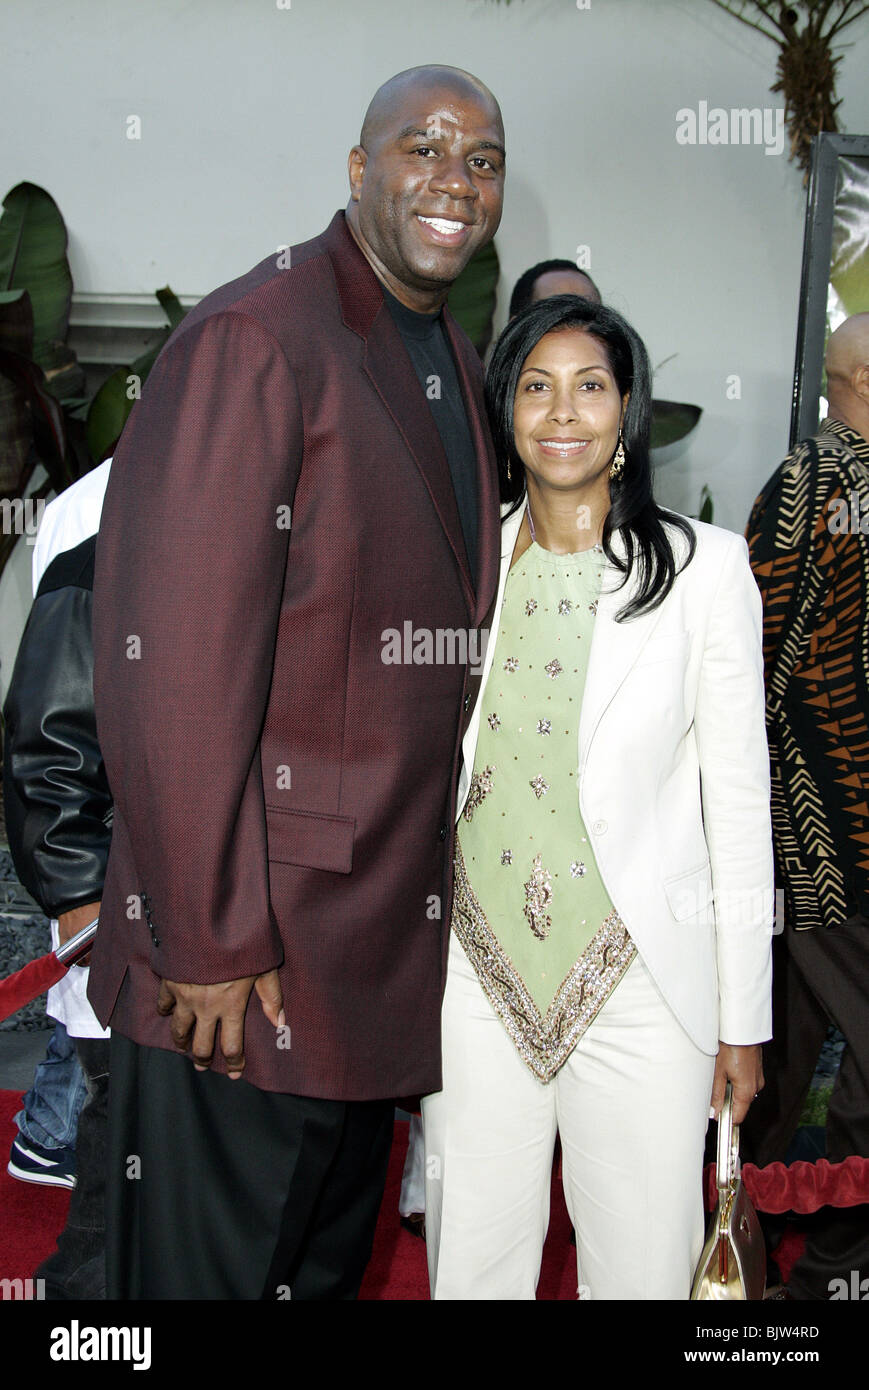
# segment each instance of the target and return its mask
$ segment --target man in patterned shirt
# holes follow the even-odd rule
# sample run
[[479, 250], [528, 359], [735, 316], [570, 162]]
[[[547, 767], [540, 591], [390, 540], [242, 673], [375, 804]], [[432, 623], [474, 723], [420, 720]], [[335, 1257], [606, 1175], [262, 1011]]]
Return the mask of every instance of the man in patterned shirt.
[[[847, 319], [830, 337], [826, 358], [829, 411], [817, 434], [799, 443], [772, 476], [755, 503], [747, 529], [752, 567], [763, 598], [767, 721], [772, 773], [772, 804], [777, 886], [784, 891], [785, 926], [775, 943], [774, 1040], [763, 1050], [766, 1085], [744, 1128], [746, 1154], [761, 1165], [782, 1159], [795, 1131], [829, 1022], [847, 1039], [827, 1115], [827, 1158], [836, 1163], [851, 1155], [869, 1156], [869, 649], [869, 312]], [[811, 1222], [804, 1254], [792, 1271], [788, 1292], [794, 1299], [829, 1299], [858, 1272], [869, 1275], [869, 1224], [865, 1207], [827, 1208]]]

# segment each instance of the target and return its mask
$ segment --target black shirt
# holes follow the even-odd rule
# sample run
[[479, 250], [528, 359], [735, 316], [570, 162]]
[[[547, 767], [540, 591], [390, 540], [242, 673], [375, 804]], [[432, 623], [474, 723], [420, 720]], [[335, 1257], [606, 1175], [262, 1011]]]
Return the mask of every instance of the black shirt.
[[405, 307], [383, 286], [385, 300], [403, 340], [430, 408], [443, 445], [452, 478], [472, 580], [476, 583], [478, 506], [477, 501], [477, 461], [452, 352], [443, 327], [442, 314], [423, 314]]

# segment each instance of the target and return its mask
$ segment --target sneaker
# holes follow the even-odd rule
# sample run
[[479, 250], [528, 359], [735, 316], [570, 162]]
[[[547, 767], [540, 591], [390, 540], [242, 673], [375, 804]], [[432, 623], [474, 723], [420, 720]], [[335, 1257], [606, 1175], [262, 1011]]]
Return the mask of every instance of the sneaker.
[[7, 1168], [10, 1175], [22, 1181], [71, 1188], [75, 1185], [75, 1151], [70, 1148], [47, 1148], [25, 1138], [20, 1133], [13, 1143]]

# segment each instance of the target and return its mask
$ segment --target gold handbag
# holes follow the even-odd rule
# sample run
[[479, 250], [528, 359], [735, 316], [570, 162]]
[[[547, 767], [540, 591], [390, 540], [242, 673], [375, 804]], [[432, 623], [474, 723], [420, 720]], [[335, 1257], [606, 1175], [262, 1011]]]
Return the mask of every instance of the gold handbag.
[[728, 1081], [719, 1121], [716, 1172], [718, 1204], [709, 1226], [707, 1237], [695, 1274], [690, 1296], [691, 1300], [761, 1300], [764, 1294], [766, 1275], [766, 1256], [765, 1243], [756, 1212], [746, 1193], [740, 1176], [739, 1127], [732, 1121], [732, 1085]]

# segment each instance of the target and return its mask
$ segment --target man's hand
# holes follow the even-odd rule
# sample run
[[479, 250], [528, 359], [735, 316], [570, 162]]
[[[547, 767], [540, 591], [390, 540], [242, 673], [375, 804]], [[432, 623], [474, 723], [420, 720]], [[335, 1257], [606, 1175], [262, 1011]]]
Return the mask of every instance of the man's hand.
[[717, 1120], [724, 1102], [726, 1084], [729, 1079], [733, 1087], [733, 1124], [740, 1124], [745, 1117], [754, 1098], [764, 1085], [762, 1065], [762, 1048], [760, 1044], [741, 1046], [720, 1043], [715, 1066], [711, 1103]]
[[[102, 901], [98, 900], [92, 903], [81, 906], [58, 916], [59, 936], [59, 942], [62, 946], [79, 931], [90, 924], [99, 914]], [[86, 966], [90, 960], [90, 950], [86, 955], [77, 961], [75, 965]]]
[[157, 1010], [163, 1016], [173, 1015], [170, 1030], [176, 1046], [184, 1051], [190, 1051], [196, 1070], [207, 1070], [213, 1058], [216, 1030], [220, 1027], [220, 1048], [231, 1079], [239, 1079], [244, 1068], [244, 1018], [251, 990], [255, 987], [265, 1016], [277, 1028], [286, 1024], [277, 969], [258, 975], [224, 983], [201, 985], [161, 981]]

